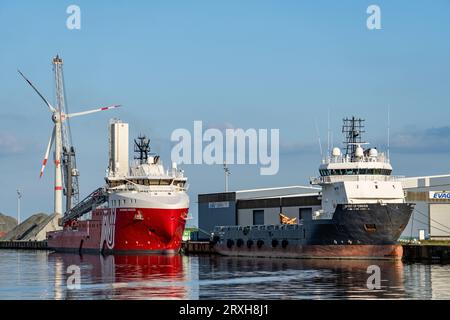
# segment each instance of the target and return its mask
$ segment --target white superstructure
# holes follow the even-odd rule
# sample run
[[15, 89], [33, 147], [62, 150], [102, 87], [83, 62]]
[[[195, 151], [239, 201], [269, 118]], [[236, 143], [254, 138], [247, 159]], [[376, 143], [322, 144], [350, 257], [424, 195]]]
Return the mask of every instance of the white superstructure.
[[350, 123], [354, 120], [353, 125], [344, 125], [344, 128], [348, 128], [347, 135], [347, 151], [344, 155], [339, 148], [334, 148], [329, 156], [323, 160], [319, 168], [320, 177], [311, 178], [311, 184], [322, 186], [322, 210], [316, 213], [316, 218], [331, 218], [338, 204], [371, 204], [404, 203], [405, 199], [402, 183], [399, 178], [391, 175], [392, 171], [392, 167], [387, 156], [374, 148], [363, 149], [363, 146], [368, 144], [360, 140], [360, 128], [356, 123], [363, 120], [353, 118], [347, 119]]
[[170, 169], [165, 169], [160, 157], [156, 155], [150, 155], [149, 139], [144, 136], [140, 136], [134, 143], [134, 150], [137, 155], [129, 167], [128, 128], [128, 124], [114, 118], [110, 123], [110, 136], [109, 145], [110, 155], [108, 172], [105, 179], [107, 183], [107, 189], [109, 196], [109, 207], [114, 208], [128, 207], [129, 208], [152, 208], [169, 209], [189, 206], [189, 200], [186, 191], [186, 185], [187, 179], [184, 175], [183, 170], [179, 170], [174, 162]]

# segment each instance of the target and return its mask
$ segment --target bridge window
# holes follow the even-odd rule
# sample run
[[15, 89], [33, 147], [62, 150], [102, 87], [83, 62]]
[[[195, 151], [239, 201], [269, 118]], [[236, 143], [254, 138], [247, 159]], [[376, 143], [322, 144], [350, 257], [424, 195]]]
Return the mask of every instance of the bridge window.
[[331, 170], [325, 169], [320, 169], [319, 172], [321, 176], [340, 175], [391, 175], [392, 171], [393, 170], [385, 169], [367, 169], [361, 168], [363, 169], [329, 169]]

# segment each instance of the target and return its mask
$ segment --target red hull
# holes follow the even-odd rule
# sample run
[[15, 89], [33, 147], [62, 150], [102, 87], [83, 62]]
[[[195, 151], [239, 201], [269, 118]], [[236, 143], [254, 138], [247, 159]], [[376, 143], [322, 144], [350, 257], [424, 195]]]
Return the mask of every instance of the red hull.
[[167, 253], [178, 252], [181, 246], [181, 241], [189, 208], [173, 209], [139, 208], [118, 208], [116, 209], [97, 209], [92, 212], [92, 219], [78, 222], [76, 226], [66, 227], [61, 231], [48, 233], [48, 246], [57, 251], [75, 252], [120, 253]]

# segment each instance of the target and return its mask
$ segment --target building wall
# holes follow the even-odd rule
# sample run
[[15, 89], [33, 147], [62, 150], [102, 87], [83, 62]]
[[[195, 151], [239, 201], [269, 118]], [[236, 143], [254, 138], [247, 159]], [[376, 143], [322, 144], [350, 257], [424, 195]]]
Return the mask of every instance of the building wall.
[[430, 223], [430, 234], [431, 238], [442, 239], [450, 239], [450, 204], [430, 204], [430, 215], [431, 219], [433, 219]]
[[449, 180], [442, 178], [422, 178], [417, 181], [410, 181], [405, 185], [407, 187], [406, 202], [416, 203], [415, 209], [408, 224], [401, 236], [403, 238], [414, 238], [418, 239], [420, 230], [425, 230], [425, 238], [447, 237], [450, 238], [450, 199], [430, 199], [430, 191], [439, 191], [450, 190]]
[[[259, 207], [261, 208], [243, 209], [238, 209], [238, 220], [237, 224], [243, 226], [253, 225], [253, 210], [264, 210], [264, 224], [269, 225], [277, 225], [281, 224], [279, 215], [280, 211], [280, 207], [275, 207], [269, 208]], [[313, 212], [320, 209], [320, 206], [294, 206], [290, 207], [282, 207], [280, 212], [291, 218], [297, 218], [297, 223], [299, 220], [299, 216], [300, 208], [311, 208]]]
[[236, 208], [235, 193], [231, 192], [229, 193], [225, 193], [202, 195], [198, 195], [198, 215], [199, 239], [204, 240], [209, 239], [209, 235], [213, 230], [215, 226], [237, 225], [236, 216]]
[[424, 201], [417, 201], [416, 204], [415, 209], [412, 214], [410, 219], [401, 236], [401, 238], [409, 239], [410, 238], [414, 238], [419, 239], [419, 230], [425, 230], [425, 238], [429, 238], [430, 234], [429, 225], [429, 216], [428, 203]]
[[[315, 211], [320, 209], [320, 201], [318, 197], [318, 193], [313, 194], [310, 192], [316, 189], [304, 188], [309, 193], [294, 196], [262, 198], [258, 197], [247, 199], [237, 199], [237, 193], [231, 192], [227, 193], [205, 194], [199, 194], [198, 199], [199, 204], [198, 219], [200, 232], [199, 239], [207, 239], [216, 226], [239, 225], [246, 226], [253, 225], [253, 214], [254, 210], [264, 210], [264, 224], [280, 224], [280, 211], [291, 218], [299, 218], [299, 208], [310, 208]], [[299, 191], [297, 186], [293, 191]], [[256, 197], [257, 193], [251, 195]]]
[[237, 224], [243, 226], [253, 225], [253, 211], [256, 210], [263, 210], [264, 212], [264, 224], [279, 224], [279, 208], [254, 208], [250, 209], [239, 209], [238, 212], [238, 219]]

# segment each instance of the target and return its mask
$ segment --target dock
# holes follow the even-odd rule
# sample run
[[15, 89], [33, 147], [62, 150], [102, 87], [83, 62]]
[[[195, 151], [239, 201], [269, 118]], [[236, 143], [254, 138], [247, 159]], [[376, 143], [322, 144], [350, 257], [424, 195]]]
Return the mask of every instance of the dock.
[[403, 244], [403, 260], [409, 262], [450, 262], [450, 245], [446, 244], [437, 245], [435, 244]]
[[[424, 244], [402, 244], [403, 248], [403, 262], [437, 262], [439, 263], [450, 262], [450, 244], [431, 244], [428, 243]], [[16, 240], [10, 241], [0, 240], [0, 249], [38, 250], [50, 250], [47, 244], [47, 241], [30, 241]], [[182, 243], [181, 252], [187, 255], [192, 254], [217, 254], [212, 243], [208, 241], [183, 241]]]
[[30, 241], [12, 240], [10, 241], [6, 240], [4, 241], [0, 241], [0, 249], [11, 249], [32, 250], [47, 250], [49, 249], [47, 243], [47, 241]]
[[183, 241], [182, 243], [182, 247], [181, 249], [183, 253], [188, 254], [216, 254], [216, 252], [214, 249], [213, 244], [209, 241]]

